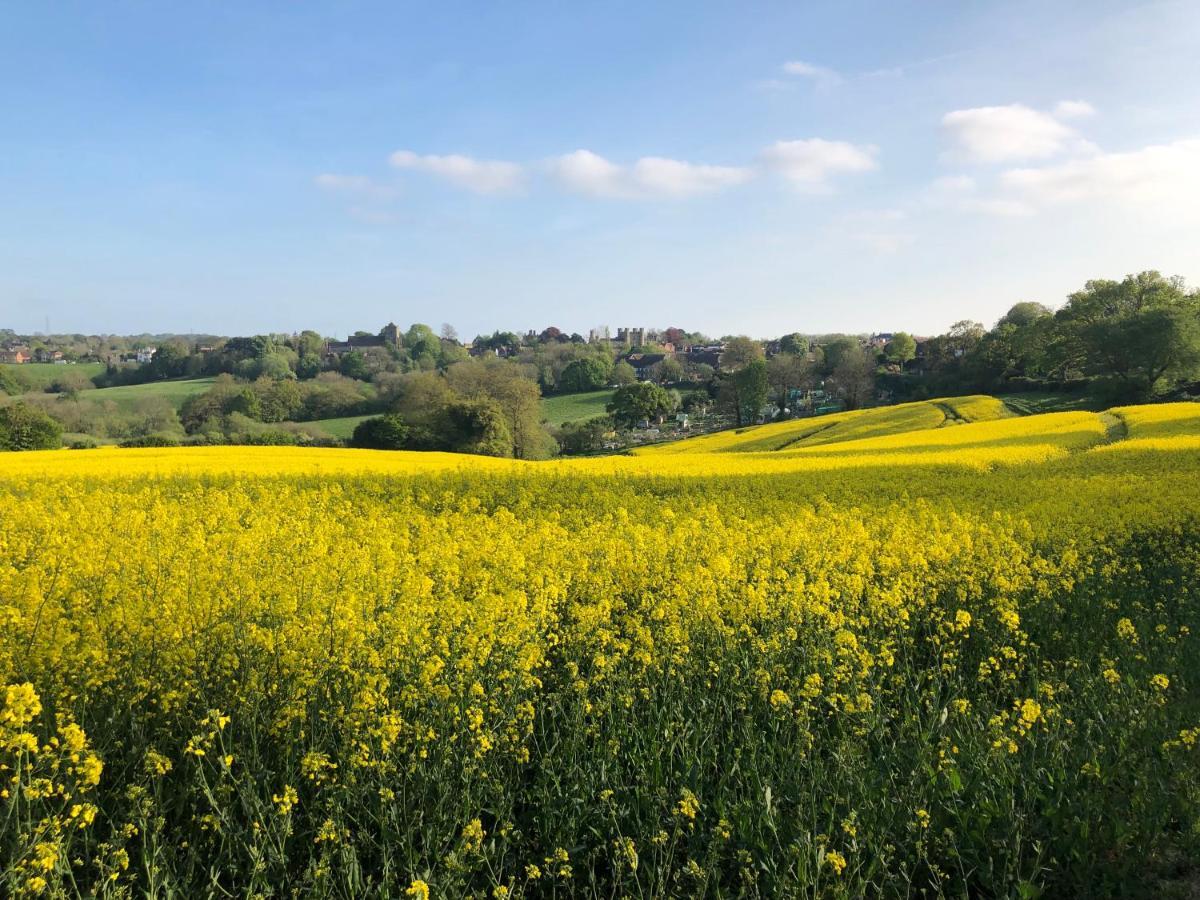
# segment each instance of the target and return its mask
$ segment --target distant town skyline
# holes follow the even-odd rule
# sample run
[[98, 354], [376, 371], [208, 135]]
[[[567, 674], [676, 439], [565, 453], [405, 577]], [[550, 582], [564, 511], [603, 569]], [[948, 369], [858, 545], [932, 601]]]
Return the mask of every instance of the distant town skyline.
[[1058, 306], [1086, 281], [1150, 269], [1200, 282], [1200, 8], [1193, 2], [911, 2], [895, 3], [569, 5], [448, 3], [430, 7], [367, 2], [333, 5], [148, 6], [130, 3], [22, 4], [7, 10], [0, 53], [0, 327], [91, 333], [266, 333], [309, 329], [345, 335], [364, 322], [451, 322], [463, 336], [552, 325], [584, 334], [601, 322], [756, 335], [902, 330], [935, 335], [964, 317], [990, 325], [1018, 300]]

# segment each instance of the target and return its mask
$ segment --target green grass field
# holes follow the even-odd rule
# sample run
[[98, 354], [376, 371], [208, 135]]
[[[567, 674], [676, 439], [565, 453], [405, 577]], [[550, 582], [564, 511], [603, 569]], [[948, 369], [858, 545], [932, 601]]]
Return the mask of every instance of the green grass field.
[[89, 379], [105, 371], [105, 366], [101, 363], [85, 363], [61, 365], [50, 363], [27, 363], [22, 365], [10, 364], [0, 365], [0, 369], [16, 377], [20, 382], [29, 384], [34, 390], [42, 390], [55, 379], [69, 373], [80, 373]]
[[169, 401], [178, 409], [190, 397], [208, 390], [214, 382], [214, 377], [192, 379], [163, 381], [98, 389], [80, 393], [81, 399], [97, 402], [112, 401], [124, 408], [130, 407], [139, 400], [149, 397], [161, 397]]
[[353, 416], [310, 421], [298, 424], [316, 426], [320, 428], [331, 436], [343, 440], [349, 440], [358, 424], [371, 416], [364, 415], [362, 416]]
[[588, 420], [606, 414], [606, 404], [611, 401], [613, 391], [602, 390], [593, 392], [545, 397], [542, 401], [544, 418], [551, 425], [558, 426], [567, 422]]

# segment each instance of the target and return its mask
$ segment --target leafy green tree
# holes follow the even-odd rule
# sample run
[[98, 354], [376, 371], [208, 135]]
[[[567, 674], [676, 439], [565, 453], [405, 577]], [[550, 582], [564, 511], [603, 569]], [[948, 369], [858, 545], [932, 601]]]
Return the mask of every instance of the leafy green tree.
[[1157, 272], [1148, 271], [1117, 281], [1089, 281], [1082, 290], [1071, 295], [1056, 316], [1060, 340], [1059, 347], [1067, 359], [1087, 374], [1113, 380], [1121, 393], [1134, 399], [1151, 395], [1176, 381], [1194, 376], [1200, 369], [1200, 294], [1187, 292], [1181, 279], [1166, 279]]
[[671, 384], [680, 382], [684, 376], [684, 370], [682, 364], [672, 355], [668, 355], [657, 365], [656, 378], [660, 384]]
[[0, 408], [0, 450], [9, 451], [21, 451], [55, 449], [61, 447], [62, 426], [46, 413], [23, 402], [18, 402]]
[[613, 367], [611, 378], [611, 383], [620, 386], [633, 384], [637, 382], [637, 376], [636, 371], [631, 364], [623, 360], [616, 363]]
[[800, 355], [802, 356], [808, 353], [808, 340], [801, 333], [792, 333], [783, 336], [780, 340], [780, 352], [785, 354]]
[[299, 415], [303, 407], [303, 397], [300, 386], [292, 379], [275, 380], [264, 377], [255, 383], [254, 388], [259, 397], [260, 413], [260, 420], [267, 423], [275, 423], [293, 420]]
[[612, 401], [607, 405], [607, 411], [612, 414], [616, 423], [623, 426], [631, 427], [642, 421], [659, 421], [675, 409], [675, 400], [667, 390], [650, 382], [637, 382], [618, 387], [614, 393]]
[[494, 399], [480, 397], [475, 399], [457, 401], [449, 404], [446, 410], [446, 420], [449, 426], [448, 437], [452, 448], [457, 452], [508, 458], [514, 455], [514, 441], [503, 410]]
[[360, 448], [386, 450], [399, 450], [405, 447], [409, 434], [409, 429], [402, 417], [396, 414], [387, 414], [364, 420], [355, 427], [351, 440], [352, 446]]
[[369, 379], [370, 372], [367, 366], [365, 356], [359, 350], [352, 350], [341, 358], [339, 369], [340, 373], [346, 377], [364, 381]]
[[998, 322], [997, 325], [1011, 325], [1022, 329], [1042, 319], [1052, 316], [1053, 312], [1045, 305], [1037, 302], [1027, 301], [1015, 303]]
[[720, 367], [726, 371], [735, 371], [752, 362], [763, 358], [764, 354], [762, 343], [745, 336], [735, 336], [727, 340], [720, 356]]
[[561, 393], [578, 393], [599, 390], [606, 386], [612, 373], [612, 364], [602, 357], [592, 356], [571, 361], [562, 371], [556, 383]]
[[901, 372], [908, 362], [916, 357], [916, 340], [906, 332], [896, 332], [885, 348], [885, 357], [891, 362], [900, 366]]
[[719, 399], [720, 405], [733, 416], [738, 427], [755, 423], [767, 401], [769, 386], [767, 364], [762, 358], [752, 360], [733, 373], [728, 373], [723, 377]]
[[844, 357], [855, 353], [861, 350], [861, 344], [858, 339], [846, 336], [841, 336], [821, 346], [823, 363], [822, 370], [826, 375], [830, 375], [838, 366]]
[[573, 455], [591, 452], [601, 449], [606, 435], [614, 429], [614, 420], [609, 416], [602, 416], [584, 421], [564, 423], [557, 431], [556, 438], [564, 455]]

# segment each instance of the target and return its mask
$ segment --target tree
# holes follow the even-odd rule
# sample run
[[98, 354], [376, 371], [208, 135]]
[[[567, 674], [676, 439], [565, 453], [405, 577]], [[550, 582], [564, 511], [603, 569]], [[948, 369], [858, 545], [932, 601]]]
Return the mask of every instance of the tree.
[[358, 380], [366, 380], [371, 376], [366, 364], [365, 354], [358, 350], [352, 350], [341, 358], [339, 369], [341, 375]]
[[564, 423], [557, 431], [556, 436], [563, 455], [571, 455], [595, 451], [601, 449], [605, 437], [614, 427], [613, 419], [607, 415], [583, 421]]
[[804, 336], [799, 333], [792, 333], [783, 336], [780, 340], [780, 351], [785, 354], [802, 355], [806, 354], [808, 350], [808, 341]]
[[254, 387], [259, 396], [261, 422], [272, 423], [294, 420], [303, 406], [303, 397], [299, 385], [292, 379], [274, 380], [265, 377], [256, 382]]
[[661, 384], [669, 384], [676, 383], [682, 380], [684, 375], [683, 365], [672, 355], [667, 355], [657, 366], [657, 381]]
[[762, 344], [745, 336], [736, 336], [730, 338], [726, 343], [720, 357], [720, 365], [723, 370], [730, 371], [735, 371], [753, 361], [762, 359], [764, 355]]
[[636, 369], [630, 364], [622, 359], [613, 366], [611, 377], [611, 383], [620, 386], [636, 383], [637, 379]]
[[565, 367], [559, 376], [557, 386], [561, 393], [578, 393], [598, 390], [606, 386], [612, 373], [612, 366], [606, 358], [593, 356], [574, 360]]
[[499, 359], [485, 360], [469, 360], [457, 363], [446, 371], [449, 384], [463, 397], [469, 399], [487, 397], [495, 400], [504, 414], [512, 439], [514, 457], [524, 459], [542, 459], [552, 455], [557, 446], [547, 430], [542, 427], [541, 392], [536, 382], [522, 374], [522, 367]]
[[998, 321], [997, 325], [1011, 325], [1021, 328], [1029, 325], [1040, 319], [1054, 315], [1046, 305], [1037, 302], [1023, 301], [1013, 305], [1003, 317]]
[[831, 377], [831, 382], [835, 393], [844, 400], [848, 409], [858, 409], [865, 405], [873, 396], [875, 377], [875, 362], [872, 354], [864, 348], [860, 347], [842, 355]]
[[783, 410], [791, 405], [791, 393], [806, 386], [812, 378], [807, 361], [804, 357], [790, 353], [780, 353], [766, 361], [768, 386], [775, 399], [775, 403]]
[[906, 332], [896, 332], [885, 348], [885, 356], [889, 361], [899, 365], [901, 372], [907, 363], [916, 357], [916, 340]]
[[612, 401], [607, 405], [607, 410], [619, 425], [631, 427], [642, 421], [659, 421], [675, 409], [675, 400], [667, 390], [649, 381], [619, 386], [614, 393]]
[[23, 402], [18, 402], [0, 409], [0, 451], [19, 451], [56, 449], [61, 447], [62, 426], [46, 413]]
[[1168, 279], [1153, 270], [1126, 277], [1123, 281], [1089, 281], [1083, 290], [1073, 293], [1055, 318], [1059, 333], [1057, 348], [1065, 360], [1088, 374], [1113, 380], [1127, 397], [1146, 397], [1172, 382], [1190, 377], [1200, 369], [1200, 294], [1187, 292], [1181, 279]]
[[860, 341], [852, 337], [842, 336], [822, 345], [823, 372], [830, 375], [839, 365], [844, 358], [857, 353], [862, 349]]
[[755, 423], [767, 399], [768, 393], [767, 363], [761, 358], [749, 362], [735, 372], [726, 374], [723, 379], [720, 400], [723, 407], [734, 415], [738, 427]]
[[446, 416], [449, 427], [449, 438], [452, 448], [457, 452], [508, 458], [513, 456], [514, 442], [503, 411], [497, 402], [487, 397], [473, 400], [456, 401], [447, 407]]
[[387, 414], [382, 416], [370, 418], [361, 422], [355, 427], [351, 440], [353, 446], [359, 448], [385, 450], [399, 450], [405, 447], [409, 434], [409, 430], [402, 417], [396, 414]]

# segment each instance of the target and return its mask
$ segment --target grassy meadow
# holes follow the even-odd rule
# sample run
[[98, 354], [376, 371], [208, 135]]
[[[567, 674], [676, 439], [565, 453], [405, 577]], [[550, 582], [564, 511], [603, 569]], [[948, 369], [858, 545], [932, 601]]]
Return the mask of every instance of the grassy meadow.
[[545, 396], [542, 401], [543, 417], [549, 424], [557, 426], [570, 422], [579, 422], [605, 415], [607, 405], [612, 399], [613, 392], [609, 389], [600, 391], [561, 395]]
[[620, 456], [535, 463], [447, 454], [260, 447], [142, 448], [7, 454], [0, 458], [0, 686], [0, 893], [13, 896], [644, 897], [1191, 897], [1200, 856], [1200, 404], [1171, 404], [1018, 416], [996, 398], [969, 396], [734, 430]]

